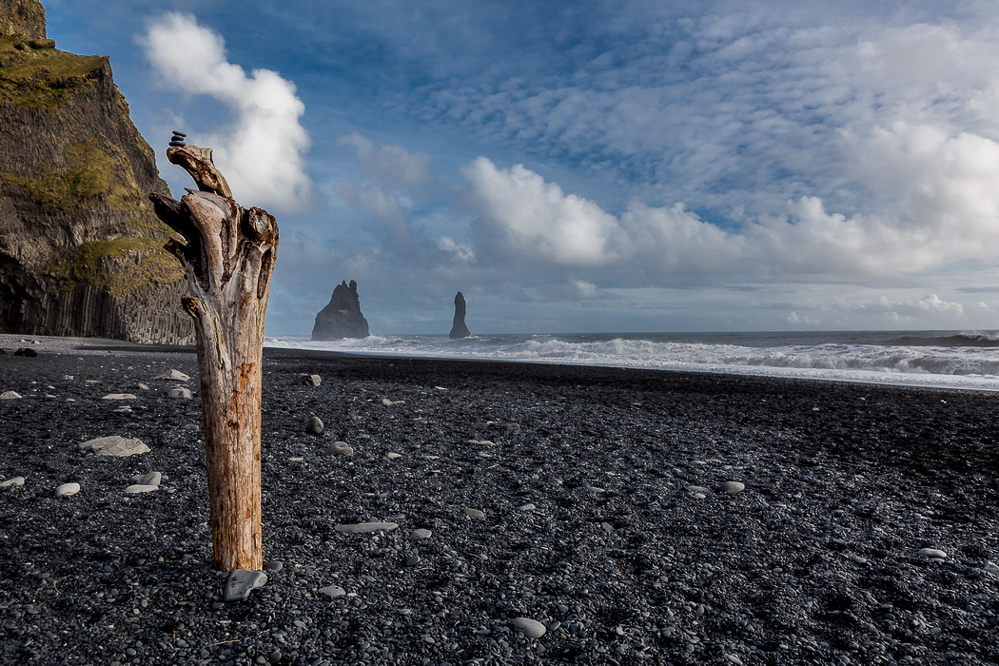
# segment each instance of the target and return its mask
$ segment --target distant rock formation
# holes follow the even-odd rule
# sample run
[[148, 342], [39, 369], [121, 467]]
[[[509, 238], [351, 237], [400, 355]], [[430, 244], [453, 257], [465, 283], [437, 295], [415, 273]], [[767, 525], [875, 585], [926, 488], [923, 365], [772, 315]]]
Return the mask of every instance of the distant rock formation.
[[0, 3], [0, 134], [4, 138], [0, 158], [0, 331], [9, 333], [114, 338], [146, 343], [192, 343], [194, 325], [179, 303], [187, 287], [179, 262], [162, 248], [171, 233], [155, 216], [145, 196], [148, 191], [170, 192], [157, 171], [154, 153], [130, 120], [128, 106], [113, 82], [108, 58], [100, 56], [82, 56], [56, 50], [54, 42], [46, 38], [45, 11], [39, 0], [6, 0]]
[[334, 289], [329, 304], [318, 313], [312, 333], [312, 340], [319, 341], [339, 340], [345, 338], [364, 338], [369, 336], [368, 324], [361, 311], [360, 307], [356, 281], [351, 280], [349, 284], [344, 281]]
[[465, 323], [466, 305], [464, 298], [460, 290], [456, 295], [454, 300], [455, 308], [455, 312], [453, 322], [453, 326], [449, 334], [449, 338], [454, 339], [458, 339], [468, 337], [471, 335]]

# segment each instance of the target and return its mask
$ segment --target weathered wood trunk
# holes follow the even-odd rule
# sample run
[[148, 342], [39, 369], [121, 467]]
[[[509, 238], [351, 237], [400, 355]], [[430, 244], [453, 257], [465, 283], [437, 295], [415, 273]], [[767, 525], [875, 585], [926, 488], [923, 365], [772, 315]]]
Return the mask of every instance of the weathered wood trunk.
[[169, 242], [166, 247], [184, 264], [191, 293], [182, 298], [184, 309], [194, 318], [202, 400], [212, 536], [215, 568], [228, 571], [236, 569], [260, 570], [262, 566], [261, 517], [261, 404], [262, 352], [266, 309], [279, 240], [276, 220], [261, 208], [245, 209], [234, 201], [225, 179], [212, 163], [211, 149], [194, 146], [175, 146], [167, 149], [168, 160], [185, 168], [198, 185], [200, 191], [190, 191], [178, 201], [153, 192], [149, 196], [159, 217], [182, 236], [187, 243]]

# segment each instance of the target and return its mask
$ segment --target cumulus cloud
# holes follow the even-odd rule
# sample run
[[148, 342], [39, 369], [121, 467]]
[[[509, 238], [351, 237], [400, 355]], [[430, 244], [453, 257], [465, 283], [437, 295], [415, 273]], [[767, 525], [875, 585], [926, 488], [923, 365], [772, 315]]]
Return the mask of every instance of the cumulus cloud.
[[199, 133], [197, 128], [190, 128], [195, 136], [204, 136], [204, 143], [214, 149], [214, 160], [224, 172], [236, 198], [245, 204], [294, 209], [302, 207], [312, 186], [306, 173], [304, 155], [311, 142], [300, 121], [306, 107], [296, 95], [296, 86], [272, 70], [255, 69], [248, 75], [242, 67], [228, 61], [223, 38], [212, 30], [199, 24], [193, 15], [168, 12], [152, 23], [141, 42], [154, 69], [165, 83], [187, 93], [208, 96], [224, 104], [232, 114], [232, 122], [225, 128], [213, 128], [206, 133]]

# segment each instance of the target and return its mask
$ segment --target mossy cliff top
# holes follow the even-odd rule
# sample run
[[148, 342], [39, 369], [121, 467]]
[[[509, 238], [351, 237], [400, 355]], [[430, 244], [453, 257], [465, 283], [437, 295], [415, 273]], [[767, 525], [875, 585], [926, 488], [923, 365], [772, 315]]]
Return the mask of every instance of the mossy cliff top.
[[67, 101], [83, 86], [91, 85], [102, 77], [109, 69], [108, 57], [102, 56], [83, 56], [48, 48], [48, 40], [25, 40], [18, 36], [1, 36], [0, 41], [0, 103], [29, 108], [57, 108]]
[[21, 35], [27, 39], [44, 39], [46, 35], [46, 15], [44, 7], [39, 0], [1, 0], [0, 5], [0, 35]]

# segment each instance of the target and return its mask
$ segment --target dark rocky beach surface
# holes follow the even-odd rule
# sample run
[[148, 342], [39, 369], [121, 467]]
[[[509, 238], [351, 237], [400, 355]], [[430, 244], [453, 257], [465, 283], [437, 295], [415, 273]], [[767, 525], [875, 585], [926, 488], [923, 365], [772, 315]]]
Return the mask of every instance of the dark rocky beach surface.
[[[0, 533], [0, 662], [54, 664], [590, 663], [597, 664], [999, 664], [999, 510], [998, 395], [968, 392], [605, 368], [395, 359], [269, 351], [264, 357], [263, 528], [267, 582], [243, 601], [223, 602], [226, 576], [212, 570], [196, 358], [190, 350], [120, 345], [14, 342], [0, 338], [0, 393], [15, 392], [0, 401], [0, 483]], [[113, 435], [141, 440], [150, 451], [119, 457], [81, 450], [80, 443]], [[155, 492], [125, 492], [150, 472], [162, 474]], [[397, 525], [358, 534], [342, 526], [375, 521]], [[305, 432], [312, 415], [326, 425], [319, 436]], [[297, 384], [302, 373], [322, 376], [319, 387]], [[57, 498], [56, 487], [78, 482], [79, 492]], [[16, 346], [35, 347], [38, 357], [12, 355]], [[174, 368], [192, 380], [156, 379]], [[194, 399], [169, 395], [186, 386]]]

